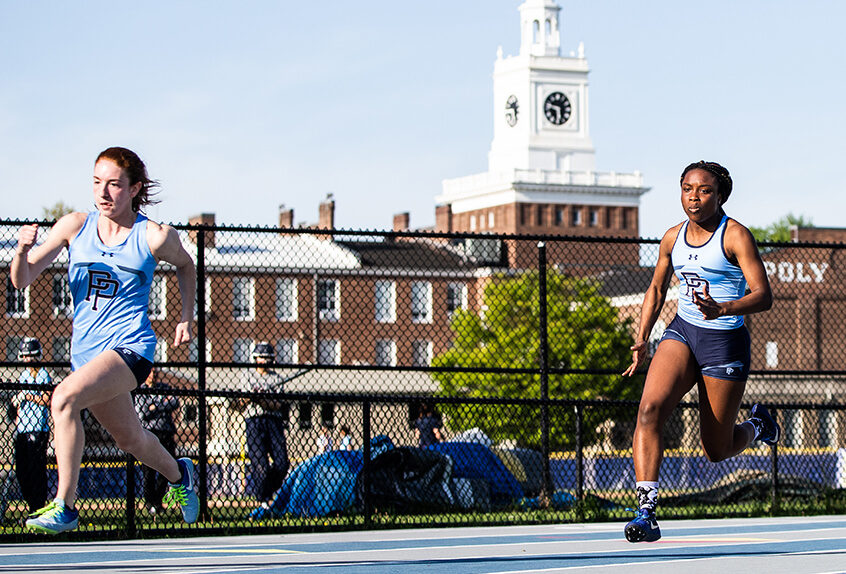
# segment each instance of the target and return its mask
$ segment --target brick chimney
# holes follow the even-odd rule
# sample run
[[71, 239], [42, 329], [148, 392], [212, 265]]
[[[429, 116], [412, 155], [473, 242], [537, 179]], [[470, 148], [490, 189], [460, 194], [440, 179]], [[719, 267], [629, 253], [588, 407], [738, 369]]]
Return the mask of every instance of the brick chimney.
[[278, 224], [279, 228], [292, 228], [294, 223], [294, 212], [293, 208], [286, 208], [285, 204], [279, 204]]
[[435, 232], [443, 232], [447, 233], [452, 231], [452, 215], [450, 203], [445, 205], [440, 205], [436, 206], [436, 213]]
[[318, 228], [325, 229], [334, 229], [334, 215], [335, 205], [332, 194], [328, 194], [325, 200], [319, 204], [319, 213]]
[[410, 224], [410, 216], [409, 212], [402, 212], [404, 213], [395, 214], [393, 217], [393, 231], [408, 231]]
[[[188, 221], [189, 225], [194, 225], [215, 226], [215, 213], [201, 213], [201, 214], [190, 217]], [[204, 230], [204, 246], [207, 248], [211, 248], [215, 247], [215, 232], [210, 230]], [[191, 242], [197, 244], [199, 231], [195, 230], [190, 230], [188, 234]]]

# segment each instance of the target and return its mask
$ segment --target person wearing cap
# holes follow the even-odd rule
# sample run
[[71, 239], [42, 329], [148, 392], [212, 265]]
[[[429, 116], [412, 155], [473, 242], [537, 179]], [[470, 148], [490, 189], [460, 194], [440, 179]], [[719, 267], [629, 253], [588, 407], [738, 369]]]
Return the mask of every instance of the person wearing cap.
[[[250, 462], [250, 466], [247, 484], [248, 493], [264, 505], [268, 505], [275, 492], [282, 484], [289, 468], [289, 463], [285, 431], [287, 411], [283, 402], [275, 399], [258, 397], [238, 400], [237, 406], [245, 412], [247, 455]], [[255, 344], [252, 355], [256, 368], [247, 372], [243, 388], [253, 393], [277, 393], [283, 390], [283, 377], [266, 366], [274, 360], [274, 348], [271, 343], [262, 341]]]
[[[51, 393], [26, 387], [12, 397], [12, 404], [17, 409], [15, 447], [15, 469], [21, 493], [29, 508], [29, 512], [33, 512], [45, 505], [48, 493], [47, 476], [47, 452], [50, 430], [50, 401]], [[19, 377], [18, 383], [51, 386], [53, 381], [45, 368], [32, 365], [25, 368]], [[28, 363], [40, 360], [42, 356], [42, 345], [36, 337], [27, 337], [20, 343], [18, 360]]]

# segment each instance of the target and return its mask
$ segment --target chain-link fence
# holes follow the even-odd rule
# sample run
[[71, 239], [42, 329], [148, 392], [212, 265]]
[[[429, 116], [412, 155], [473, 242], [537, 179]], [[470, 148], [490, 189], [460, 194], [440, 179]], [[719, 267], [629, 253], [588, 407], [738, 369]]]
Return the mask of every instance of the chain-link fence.
[[[119, 537], [171, 532], [241, 531], [623, 519], [634, 502], [631, 439], [643, 377], [621, 378], [631, 359], [629, 347], [657, 253], [658, 241], [603, 238], [248, 228], [177, 225], [198, 272], [195, 339], [188, 346], [170, 346], [181, 309], [175, 270], [162, 264], [154, 277], [147, 313], [159, 338], [154, 375], [133, 396], [141, 420], [174, 454], [195, 459], [202, 512], [197, 525], [183, 525], [178, 510], [162, 508], [163, 480], [123, 454], [90, 413], [83, 413], [86, 441], [79, 486], [80, 536]], [[763, 244], [762, 253], [776, 300], [771, 311], [746, 318], [753, 341], [752, 369], [741, 417], [755, 401], [772, 405], [785, 433], [777, 449], [759, 444], [717, 465], [706, 461], [700, 447], [695, 389], [664, 429], [666, 452], [662, 470], [662, 516], [716, 516], [846, 509], [846, 373], [839, 364], [846, 355], [846, 299], [842, 294], [845, 244]], [[0, 417], [0, 497], [3, 539], [29, 539], [21, 520], [56, 492], [56, 474], [49, 413], [49, 388], [68, 375], [73, 301], [67, 279], [66, 252], [26, 290], [13, 289], [8, 271], [21, 221], [0, 221], [0, 257], [5, 285], [1, 323], [6, 353], [0, 366], [3, 411]], [[650, 342], [653, 347], [675, 312], [678, 288], [674, 282]], [[27, 337], [38, 338], [44, 353], [35, 362], [18, 356]]]

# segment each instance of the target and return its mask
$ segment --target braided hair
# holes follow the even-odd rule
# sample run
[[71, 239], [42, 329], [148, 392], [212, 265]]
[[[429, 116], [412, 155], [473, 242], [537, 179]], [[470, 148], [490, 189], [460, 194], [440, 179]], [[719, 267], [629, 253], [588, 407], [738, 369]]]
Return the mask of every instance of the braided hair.
[[[687, 173], [695, 169], [700, 169], [708, 172], [716, 177], [718, 185], [717, 191], [722, 197], [722, 205], [727, 201], [732, 191], [733, 186], [733, 182], [729, 172], [725, 167], [715, 162], [707, 162], [701, 159], [701, 161], [689, 164], [683, 171], [680, 178], [680, 184], [682, 184]], [[722, 206], [719, 208], [722, 210]]]

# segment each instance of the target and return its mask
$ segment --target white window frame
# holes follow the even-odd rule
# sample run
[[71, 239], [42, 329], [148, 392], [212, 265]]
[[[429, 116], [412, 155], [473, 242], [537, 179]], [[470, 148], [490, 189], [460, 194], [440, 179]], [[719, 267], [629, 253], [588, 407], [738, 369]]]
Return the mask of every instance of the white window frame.
[[251, 363], [251, 352], [254, 344], [252, 339], [246, 338], [235, 338], [232, 343], [232, 362]]
[[[424, 340], [417, 340], [412, 342], [412, 362], [413, 366], [431, 366], [433, 355], [433, 345], [432, 341]], [[422, 357], [421, 356], [421, 348], [422, 350]], [[421, 357], [423, 362], [420, 361]]]
[[[198, 361], [199, 351], [198, 340], [195, 336], [191, 341], [188, 351], [188, 358], [189, 362], [194, 362]], [[210, 338], [206, 338], [206, 342], [205, 346], [206, 352], [206, 360], [207, 362], [212, 360], [212, 342]]]
[[[432, 283], [428, 281], [413, 281], [410, 286], [411, 294], [411, 314], [413, 323], [432, 323]], [[424, 298], [425, 299], [421, 299], [421, 292]]]
[[[57, 273], [53, 275], [51, 288], [53, 316], [58, 317], [68, 317], [73, 315], [73, 302], [69, 284], [69, 279], [66, 273]], [[60, 293], [56, 294], [58, 282]]]
[[[317, 298], [316, 305], [318, 309], [318, 315], [321, 320], [336, 321], [340, 320], [341, 308], [341, 302], [340, 281], [336, 279], [318, 279], [316, 298]], [[333, 306], [329, 307], [321, 308], [321, 288], [331, 283], [333, 286], [332, 298], [330, 300]]]
[[[30, 317], [30, 300], [29, 285], [22, 290], [16, 289], [12, 283], [10, 276], [7, 276], [6, 289], [6, 316], [12, 318], [18, 318], [25, 319]], [[20, 306], [18, 303], [19, 297], [22, 298], [23, 310], [9, 310], [10, 304], [10, 298], [14, 299], [16, 309]]]
[[[318, 341], [318, 348], [317, 363], [323, 365], [338, 365], [341, 361], [341, 342], [336, 339], [322, 339]], [[326, 358], [329, 353], [332, 355], [327, 362]]]
[[474, 215], [470, 215], [469, 221], [470, 231], [475, 231], [477, 227], [477, 223], [476, 216]]
[[589, 227], [597, 227], [599, 224], [599, 208], [591, 208], [589, 211]]
[[166, 362], [168, 359], [168, 346], [167, 341], [163, 338], [159, 338], [156, 342], [154, 357], [153, 363], [157, 363]]
[[495, 212], [492, 211], [488, 212], [488, 228], [491, 229], [494, 227], [495, 219], [494, 213]]
[[148, 317], [152, 320], [162, 320], [166, 318], [167, 308], [167, 281], [164, 275], [154, 274], [151, 286], [148, 304]]
[[[296, 363], [299, 361], [298, 348], [298, 339], [281, 339], [277, 341], [276, 350], [276, 361], [279, 363]], [[290, 351], [290, 356], [284, 356], [289, 353]]]
[[374, 283], [374, 296], [375, 318], [376, 322], [383, 323], [394, 323], [396, 320], [396, 282], [392, 280], [379, 280]]
[[388, 340], [378, 339], [374, 345], [374, 364], [381, 366], [396, 366], [397, 362], [397, 349], [396, 342], [392, 340]]
[[[446, 299], [447, 312], [450, 317], [457, 309], [466, 310], [468, 306], [468, 286], [464, 283], [456, 283], [455, 282], [447, 284]], [[455, 308], [451, 309], [450, 308], [453, 298], [452, 294], [457, 291], [458, 295], [458, 304]]]
[[779, 364], [779, 349], [778, 342], [772, 341], [767, 341], [765, 344], [765, 363], [767, 368], [778, 368]]
[[291, 322], [297, 321], [298, 317], [298, 280], [295, 278], [286, 278], [278, 277], [275, 282], [275, 286], [276, 304], [275, 308], [276, 318], [278, 321]]
[[[255, 319], [255, 278], [247, 276], [236, 276], [232, 278], [232, 310], [233, 318], [237, 321], [251, 321]], [[242, 295], [246, 295], [246, 314], [239, 315], [238, 297]]]
[[582, 207], [571, 207], [571, 222], [572, 226], [580, 226], [583, 224], [582, 211]]

